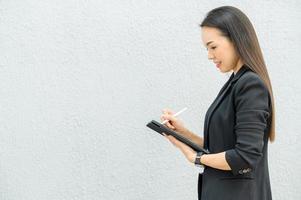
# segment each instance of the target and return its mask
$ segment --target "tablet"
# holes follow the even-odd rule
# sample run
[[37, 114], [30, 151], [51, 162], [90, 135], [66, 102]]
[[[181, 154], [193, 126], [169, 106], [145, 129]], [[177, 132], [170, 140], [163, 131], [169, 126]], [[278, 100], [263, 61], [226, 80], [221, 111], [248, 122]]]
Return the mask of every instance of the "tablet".
[[151, 120], [146, 126], [150, 128], [155, 131], [164, 136], [162, 133], [164, 133], [167, 135], [171, 135], [180, 141], [191, 147], [193, 149], [198, 152], [204, 152], [205, 154], [209, 154], [209, 151], [203, 148], [199, 145], [193, 142], [187, 138], [183, 136], [175, 131], [174, 131], [163, 124], [154, 120]]

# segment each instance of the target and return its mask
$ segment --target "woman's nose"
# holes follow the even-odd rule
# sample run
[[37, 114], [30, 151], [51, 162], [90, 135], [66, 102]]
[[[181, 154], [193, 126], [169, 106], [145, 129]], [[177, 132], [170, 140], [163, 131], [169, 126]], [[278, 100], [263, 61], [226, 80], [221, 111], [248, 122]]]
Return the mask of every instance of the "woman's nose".
[[208, 52], [208, 59], [211, 60], [215, 57], [213, 55], [209, 50]]

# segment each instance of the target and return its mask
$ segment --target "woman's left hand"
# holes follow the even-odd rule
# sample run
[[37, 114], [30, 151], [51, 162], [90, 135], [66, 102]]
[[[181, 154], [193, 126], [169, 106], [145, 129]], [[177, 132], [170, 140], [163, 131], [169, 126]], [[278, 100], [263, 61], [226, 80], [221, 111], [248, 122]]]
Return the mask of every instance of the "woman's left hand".
[[166, 138], [175, 146], [180, 149], [185, 156], [188, 161], [192, 163], [194, 163], [196, 155], [196, 152], [190, 147], [184, 143], [178, 140], [174, 137], [170, 135], [167, 135], [163, 133]]

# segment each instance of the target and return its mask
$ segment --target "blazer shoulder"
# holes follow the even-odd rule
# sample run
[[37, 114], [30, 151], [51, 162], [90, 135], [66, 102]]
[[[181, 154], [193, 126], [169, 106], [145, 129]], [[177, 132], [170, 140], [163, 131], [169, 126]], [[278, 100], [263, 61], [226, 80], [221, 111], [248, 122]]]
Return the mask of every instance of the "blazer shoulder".
[[237, 99], [243, 99], [249, 101], [254, 101], [253, 103], [258, 104], [256, 103], [263, 102], [268, 102], [270, 109], [271, 107], [271, 99], [269, 91], [266, 85], [263, 80], [259, 77], [259, 75], [252, 71], [248, 71], [242, 75], [239, 79], [235, 85], [234, 91], [234, 95], [235, 95]]
[[259, 76], [259, 75], [254, 72], [250, 70], [250, 71], [245, 72], [239, 79], [237, 82], [237, 88], [243, 88], [247, 87], [258, 86], [262, 89], [268, 91], [268, 88], [267, 88], [265, 83], [264, 82]]

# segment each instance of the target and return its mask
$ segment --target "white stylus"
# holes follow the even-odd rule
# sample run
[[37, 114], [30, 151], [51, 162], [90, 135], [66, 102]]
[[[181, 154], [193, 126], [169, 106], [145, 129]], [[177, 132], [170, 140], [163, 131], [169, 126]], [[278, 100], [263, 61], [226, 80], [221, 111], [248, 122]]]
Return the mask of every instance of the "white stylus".
[[[187, 107], [184, 108], [178, 112], [173, 115], [175, 117], [179, 115], [186, 110], [187, 110]], [[170, 120], [165, 120], [160, 124], [164, 124]]]

